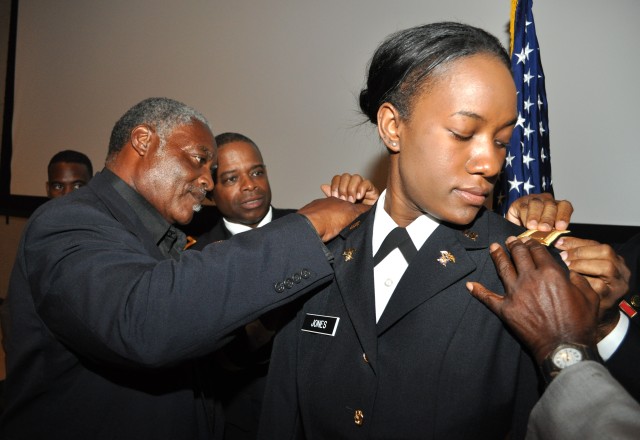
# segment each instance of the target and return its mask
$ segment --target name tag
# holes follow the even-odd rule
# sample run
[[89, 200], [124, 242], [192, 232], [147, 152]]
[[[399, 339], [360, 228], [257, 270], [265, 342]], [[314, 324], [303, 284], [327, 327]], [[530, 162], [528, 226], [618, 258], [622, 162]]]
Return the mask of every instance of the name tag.
[[337, 329], [340, 318], [336, 317], [327, 316], [311, 314], [307, 314], [302, 325], [302, 331], [326, 335], [334, 336]]

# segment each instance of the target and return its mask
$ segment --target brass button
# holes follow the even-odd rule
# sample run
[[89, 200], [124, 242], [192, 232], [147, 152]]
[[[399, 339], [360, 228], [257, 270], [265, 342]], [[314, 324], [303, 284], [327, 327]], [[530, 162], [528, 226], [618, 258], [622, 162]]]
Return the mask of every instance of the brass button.
[[635, 295], [631, 297], [630, 303], [635, 307], [640, 307], [640, 297], [639, 295]]
[[355, 410], [354, 417], [354, 421], [357, 426], [362, 426], [363, 424], [363, 420], [364, 416], [362, 411], [360, 410]]
[[362, 356], [365, 363], [369, 363], [368, 357], [367, 357], [366, 353], [363, 353]]

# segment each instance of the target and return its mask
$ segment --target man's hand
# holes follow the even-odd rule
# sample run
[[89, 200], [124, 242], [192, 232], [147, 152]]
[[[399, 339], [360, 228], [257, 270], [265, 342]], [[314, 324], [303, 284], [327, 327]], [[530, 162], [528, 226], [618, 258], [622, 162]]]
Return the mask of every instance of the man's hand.
[[340, 231], [347, 226], [360, 215], [372, 207], [363, 203], [352, 203], [333, 197], [328, 198], [315, 200], [301, 208], [298, 213], [307, 217], [310, 221], [323, 241], [326, 242], [337, 236]]
[[328, 197], [334, 197], [354, 203], [359, 202], [368, 205], [374, 205], [379, 196], [379, 192], [370, 180], [364, 178], [357, 174], [352, 174], [345, 173], [333, 177], [330, 185], [326, 184], [321, 185], [322, 192]]
[[540, 194], [533, 194], [521, 197], [512, 203], [506, 215], [506, 219], [515, 224], [526, 227], [528, 229], [537, 229], [543, 231], [549, 231], [554, 228], [558, 230], [566, 230], [573, 212], [573, 207], [569, 201], [562, 200], [558, 201], [554, 199], [552, 195], [548, 193], [542, 193]]
[[487, 289], [479, 283], [469, 282], [467, 286], [473, 296], [482, 302], [511, 328], [524, 344], [529, 347], [537, 362], [541, 364], [545, 357], [560, 343], [569, 342], [595, 346], [595, 330], [598, 322], [599, 296], [582, 276], [572, 270], [568, 275], [558, 262], [557, 263], [545, 248], [534, 240], [520, 241], [511, 236], [506, 242], [513, 258], [513, 263], [502, 247], [495, 243], [490, 246], [492, 259], [505, 288], [505, 295], [501, 296]]
[[617, 255], [611, 246], [594, 241], [572, 237], [562, 237], [555, 243], [555, 247], [561, 250], [561, 257], [570, 269], [583, 275], [600, 297], [600, 305], [599, 316], [601, 321], [598, 331], [598, 340], [602, 339], [613, 330], [619, 319], [619, 313], [617, 307], [619, 301], [629, 290], [630, 271], [621, 256]]

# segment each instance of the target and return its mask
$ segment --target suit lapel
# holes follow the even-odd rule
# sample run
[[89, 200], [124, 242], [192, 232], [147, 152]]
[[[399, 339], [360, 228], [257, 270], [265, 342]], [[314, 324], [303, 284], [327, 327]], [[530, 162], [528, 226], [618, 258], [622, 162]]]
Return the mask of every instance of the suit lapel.
[[336, 240], [336, 246], [331, 248], [335, 256], [334, 271], [337, 286], [348, 314], [359, 340], [371, 366], [375, 369], [375, 365], [377, 353], [377, 338], [375, 330], [375, 306], [371, 238], [375, 208], [371, 210], [354, 223], [341, 235], [345, 240]]
[[[488, 229], [485, 215], [467, 230], [454, 229], [450, 226], [442, 224], [435, 230], [422, 247], [405, 272], [377, 324], [377, 336], [382, 334], [404, 316], [423, 303], [438, 294], [476, 269], [476, 263], [470, 251], [487, 247]], [[455, 262], [451, 261], [447, 256], [455, 257]]]

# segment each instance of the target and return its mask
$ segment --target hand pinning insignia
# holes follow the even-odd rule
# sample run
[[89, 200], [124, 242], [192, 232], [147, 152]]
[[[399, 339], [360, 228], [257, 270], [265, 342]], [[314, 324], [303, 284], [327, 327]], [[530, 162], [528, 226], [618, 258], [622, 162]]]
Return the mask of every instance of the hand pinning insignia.
[[476, 232], [469, 230], [465, 230], [463, 233], [467, 238], [473, 241], [476, 241], [478, 237], [478, 235]]
[[437, 260], [439, 263], [446, 267], [448, 262], [449, 262], [456, 263], [455, 256], [447, 251], [440, 251], [441, 255]]
[[348, 248], [350, 249], [346, 249], [342, 254], [343, 257], [345, 262], [351, 261], [355, 252], [355, 249], [353, 248]]

